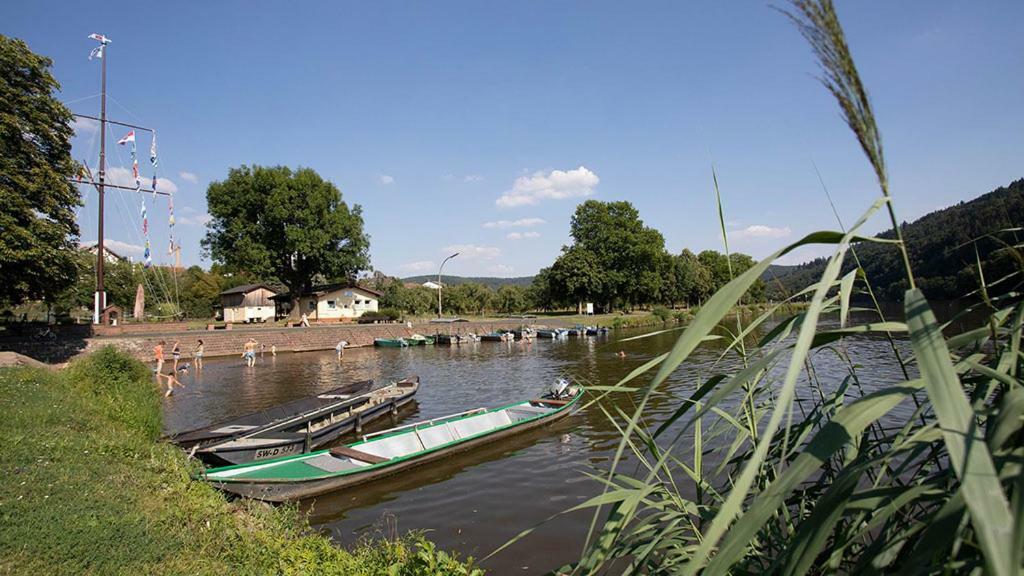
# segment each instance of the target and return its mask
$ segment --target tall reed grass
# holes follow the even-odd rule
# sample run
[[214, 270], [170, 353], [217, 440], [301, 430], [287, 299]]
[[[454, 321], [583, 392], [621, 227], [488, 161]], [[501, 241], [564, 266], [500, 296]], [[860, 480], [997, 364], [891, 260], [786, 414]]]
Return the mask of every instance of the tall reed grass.
[[[989, 573], [1005, 576], [1020, 573], [1024, 546], [1024, 395], [1021, 344], [1024, 305], [1019, 297], [1020, 273], [989, 281], [977, 261], [980, 289], [963, 300], [968, 312], [985, 317], [976, 328], [950, 334], [952, 324], [940, 324], [916, 284], [890, 194], [880, 132], [832, 3], [828, 0], [795, 0], [785, 14], [808, 41], [821, 67], [821, 81], [835, 98], [877, 176], [880, 196], [848, 230], [815, 232], [773, 254], [723, 287], [701, 308], [670, 350], [612, 386], [595, 386], [591, 405], [598, 405], [619, 428], [622, 436], [608, 471], [593, 477], [604, 486], [603, 492], [572, 510], [593, 509], [593, 524], [581, 558], [562, 573], [686, 574], [763, 573]], [[809, 306], [795, 314], [785, 311], [783, 302], [752, 320], [740, 320], [717, 367], [666, 421], [654, 426], [645, 417], [651, 397], [703, 341], [719, 337], [711, 332], [773, 261], [799, 247], [830, 244], [833, 252], [820, 279], [793, 296], [810, 296]], [[905, 321], [886, 320], [853, 248], [860, 242], [886, 242], [900, 253], [908, 287], [903, 302]], [[849, 359], [847, 341], [872, 334], [886, 335], [899, 375], [867, 392], [862, 381], [865, 369]], [[884, 209], [896, 231], [895, 239], [868, 238], [858, 234], [867, 220]], [[814, 368], [815, 359], [830, 354], [844, 363], [845, 375], [827, 382]], [[636, 408], [629, 414], [607, 406], [610, 395], [630, 394]], [[855, 323], [854, 310], [875, 312], [873, 321]], [[1020, 246], [1008, 241], [1004, 247], [1021, 263]], [[825, 328], [821, 319], [839, 317], [838, 327]], [[841, 274], [849, 254], [853, 254], [854, 270]], [[861, 310], [853, 303], [865, 297], [872, 305]]]

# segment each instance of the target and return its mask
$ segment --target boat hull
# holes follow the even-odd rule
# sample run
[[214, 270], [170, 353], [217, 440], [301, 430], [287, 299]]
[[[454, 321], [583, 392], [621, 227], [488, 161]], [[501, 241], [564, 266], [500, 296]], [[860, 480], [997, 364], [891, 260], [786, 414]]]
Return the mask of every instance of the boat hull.
[[310, 435], [308, 450], [306, 436], [299, 432], [289, 439], [284, 439], [279, 443], [249, 448], [218, 449], [214, 447], [206, 451], [197, 451], [196, 456], [207, 465], [214, 466], [241, 464], [276, 458], [289, 455], [299, 454], [319, 448], [336, 440], [346, 433], [360, 432], [363, 426], [388, 415], [397, 415], [398, 411], [413, 401], [416, 390], [415, 389], [389, 402], [376, 405], [356, 415], [341, 420]]
[[405, 347], [409, 345], [405, 340], [401, 339], [375, 339], [374, 345], [380, 347], [392, 347], [396, 348]]
[[362, 473], [298, 482], [225, 482], [209, 481], [218, 489], [244, 497], [273, 502], [281, 502], [307, 499], [393, 475], [416, 467], [425, 465], [445, 458], [531, 430], [547, 426], [567, 416], [572, 411], [567, 409], [556, 412], [547, 417], [524, 423], [425, 454], [421, 456], [380, 468], [372, 469]]

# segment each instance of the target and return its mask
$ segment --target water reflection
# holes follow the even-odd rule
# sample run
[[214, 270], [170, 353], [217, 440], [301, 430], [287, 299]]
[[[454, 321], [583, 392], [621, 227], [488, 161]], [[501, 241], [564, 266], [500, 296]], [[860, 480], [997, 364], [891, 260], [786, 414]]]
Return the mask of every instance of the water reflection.
[[[186, 376], [187, 387], [166, 401], [166, 424], [169, 432], [202, 426], [359, 379], [394, 380], [416, 373], [422, 381], [416, 405], [398, 416], [403, 422], [435, 417], [476, 407], [501, 405], [534, 396], [560, 376], [570, 374], [589, 384], [612, 385], [641, 365], [671, 348], [681, 332], [673, 331], [638, 340], [622, 341], [638, 331], [602, 338], [577, 338], [527, 343], [480, 343], [455, 347], [421, 347], [401, 349], [350, 349], [340, 364], [332, 351], [261, 356], [254, 368], [246, 368], [241, 358], [209, 359], [203, 373]], [[377, 529], [382, 518], [392, 514], [399, 530], [426, 529], [440, 546], [479, 557], [487, 554], [523, 530], [598, 493], [600, 486], [585, 477], [583, 471], [606, 467], [619, 441], [618, 432], [597, 407], [582, 411], [553, 425], [390, 478], [304, 503], [314, 523], [345, 545]], [[561, 516], [540, 528], [535, 534], [491, 559], [486, 565], [498, 574], [525, 568], [530, 573], [548, 570], [577, 558], [591, 518], [587, 513]], [[870, 368], [857, 371], [861, 385], [868, 391], [900, 377], [886, 339], [867, 336], [842, 347], [816, 352], [813, 364], [826, 389], [834, 389], [849, 372], [839, 355], [846, 350], [855, 364]], [[735, 367], [740, 361], [733, 353], [721, 358], [725, 345], [721, 341], [704, 344], [671, 375], [645, 411], [645, 423], [655, 426], [666, 420], [717, 367]], [[624, 395], [614, 398], [614, 406], [630, 414], [635, 408], [635, 397]], [[682, 435], [680, 458], [690, 460], [692, 430]], [[801, 397], [817, 393], [804, 385]], [[764, 334], [752, 334], [752, 342]], [[635, 469], [627, 459], [627, 470]]]

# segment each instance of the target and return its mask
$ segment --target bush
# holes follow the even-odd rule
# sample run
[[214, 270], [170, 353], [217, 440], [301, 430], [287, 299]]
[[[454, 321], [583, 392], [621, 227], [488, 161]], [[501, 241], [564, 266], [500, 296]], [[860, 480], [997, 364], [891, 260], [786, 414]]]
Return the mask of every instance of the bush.
[[155, 379], [149, 367], [110, 346], [72, 362], [68, 369], [68, 381], [77, 389], [77, 393], [95, 398], [106, 416], [125, 425], [132, 430], [138, 430], [154, 440], [161, 432], [160, 396], [155, 391]]
[[667, 308], [663, 306], [656, 306], [652, 309], [651, 313], [658, 318], [663, 322], [667, 322], [671, 316], [671, 312]]

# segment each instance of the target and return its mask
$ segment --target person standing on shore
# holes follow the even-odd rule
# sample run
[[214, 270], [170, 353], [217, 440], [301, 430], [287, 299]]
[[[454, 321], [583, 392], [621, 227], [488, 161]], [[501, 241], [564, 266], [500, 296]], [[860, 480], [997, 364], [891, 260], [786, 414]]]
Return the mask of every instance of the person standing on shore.
[[344, 353], [344, 348], [348, 345], [347, 341], [341, 340], [343, 341], [339, 341], [335, 348], [337, 354], [337, 358], [340, 363], [343, 359]]
[[307, 329], [310, 325], [306, 313], [302, 313], [300, 319], [300, 326], [303, 327], [307, 327]]
[[255, 358], [256, 342], [254, 338], [250, 338], [244, 345], [243, 350], [242, 357], [244, 357], [246, 361], [246, 365], [249, 367], [253, 367], [255, 364]]
[[204, 350], [204, 343], [202, 339], [199, 339], [193, 351], [193, 356], [197, 371], [201, 370], [203, 366], [202, 362], [203, 358]]
[[161, 340], [153, 349], [155, 362], [156, 362], [156, 369], [155, 371], [157, 378], [158, 385], [162, 374], [162, 369], [164, 362], [164, 353], [163, 346], [165, 345], [165, 341]]

